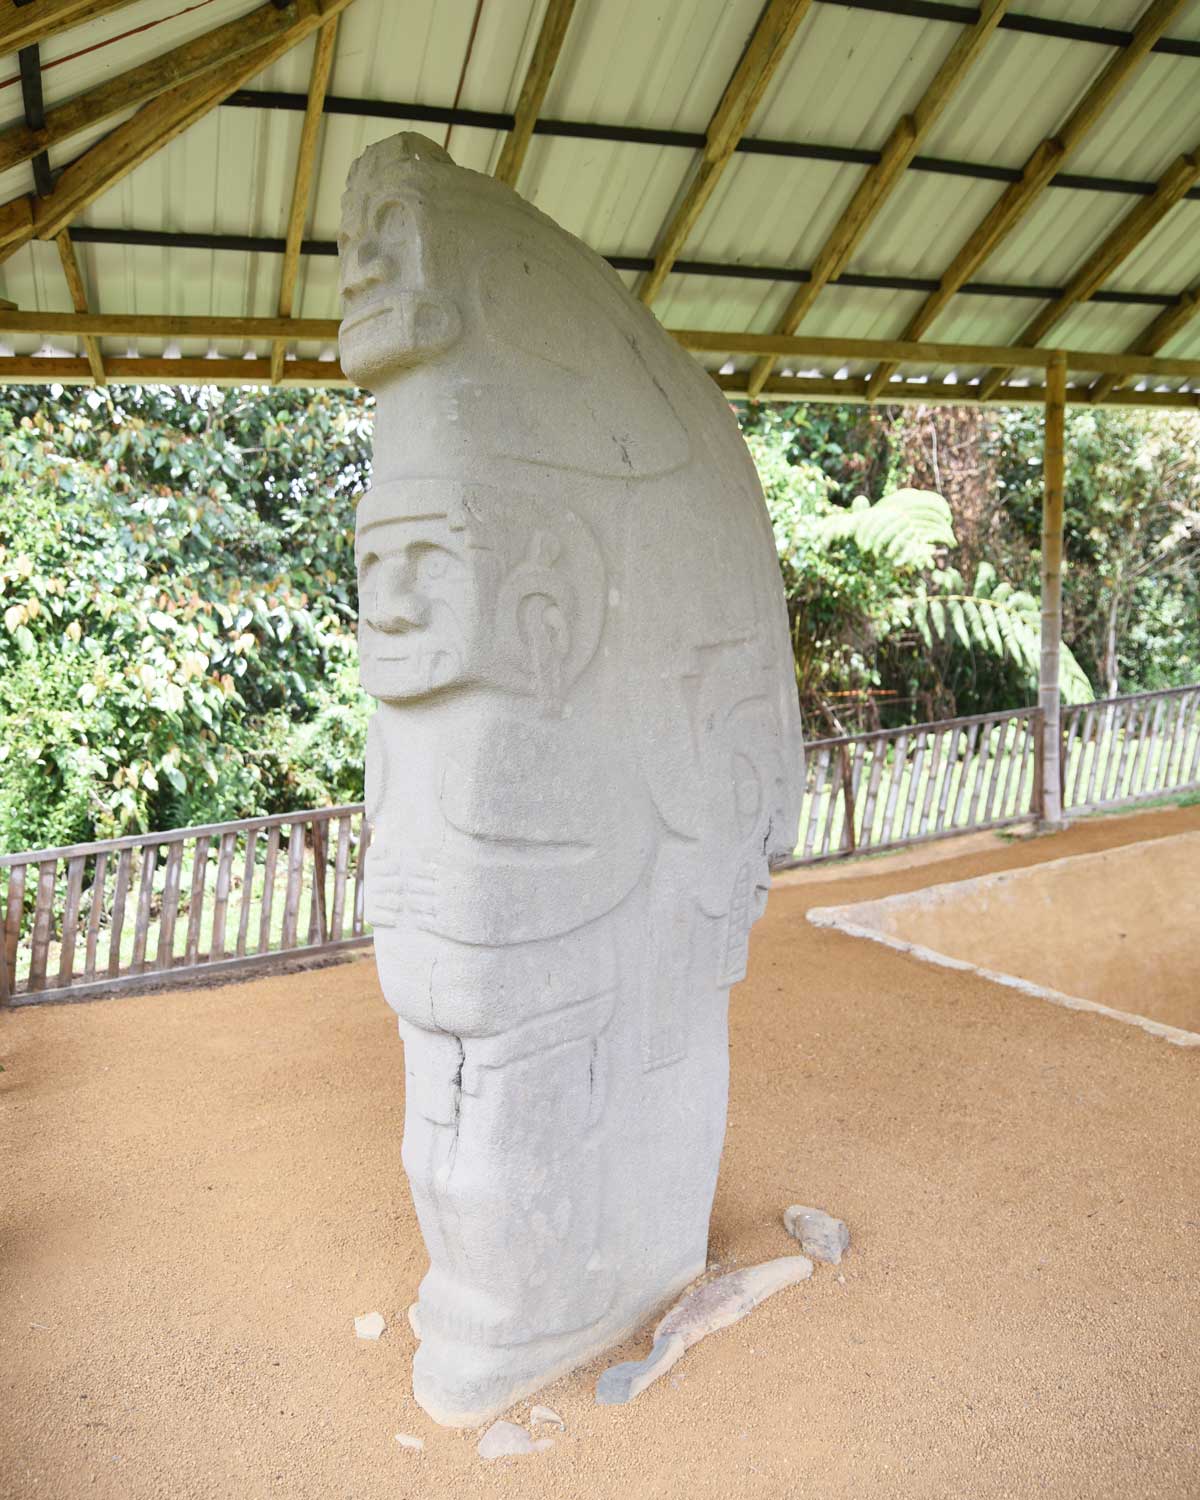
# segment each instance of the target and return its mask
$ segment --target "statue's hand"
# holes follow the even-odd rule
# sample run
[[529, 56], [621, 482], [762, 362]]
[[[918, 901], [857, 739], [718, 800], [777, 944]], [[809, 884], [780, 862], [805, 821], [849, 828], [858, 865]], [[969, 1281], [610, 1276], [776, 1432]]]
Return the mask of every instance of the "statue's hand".
[[417, 927], [429, 931], [435, 931], [446, 888], [446, 872], [444, 867], [434, 856], [426, 855], [410, 861], [403, 882], [402, 905], [415, 918]]
[[376, 846], [368, 855], [365, 910], [366, 919], [372, 926], [397, 926], [404, 912], [404, 867], [399, 859], [383, 857]]

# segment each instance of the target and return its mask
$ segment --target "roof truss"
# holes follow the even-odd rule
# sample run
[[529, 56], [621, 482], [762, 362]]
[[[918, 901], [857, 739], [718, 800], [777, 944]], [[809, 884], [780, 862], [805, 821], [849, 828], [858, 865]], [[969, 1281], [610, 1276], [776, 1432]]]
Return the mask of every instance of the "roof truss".
[[[1055, 135], [1043, 140], [1026, 162], [1020, 181], [1007, 188], [968, 238], [942, 276], [939, 289], [930, 295], [909, 321], [902, 336], [906, 340], [920, 339], [964, 284], [1024, 218], [1051, 181], [1114, 102], [1184, 5], [1187, 0], [1152, 0], [1135, 26], [1133, 40], [1112, 58], [1067, 117]], [[895, 363], [884, 362], [869, 379], [868, 394], [876, 398], [896, 370]]]
[[0, 260], [7, 257], [32, 238], [54, 239], [83, 208], [214, 108], [225, 97], [264, 69], [290, 48], [347, 7], [351, 0], [292, 0], [286, 12], [289, 22], [269, 41], [241, 54], [234, 66], [221, 68], [215, 77], [209, 72], [169, 89], [140, 108], [129, 120], [111, 132], [64, 170], [50, 193], [32, 200], [24, 196], [0, 206]]
[[643, 279], [638, 294], [647, 306], [653, 301], [729, 163], [791, 41], [811, 6], [811, 0], [767, 0], [754, 30], [707, 129], [700, 160], [681, 200], [667, 219], [656, 240], [653, 266]]
[[[278, 314], [281, 319], [291, 320], [298, 275], [303, 232], [307, 220], [316, 170], [317, 148], [325, 95], [331, 74], [340, 16], [336, 14], [319, 29], [311, 68], [308, 101], [301, 132], [288, 224], [278, 303]], [[275, 340], [271, 358], [271, 383], [278, 383], [283, 375], [287, 343], [286, 337]]]
[[[979, 57], [1013, 0], [984, 0], [978, 20], [958, 36], [914, 111], [899, 118], [882, 150], [879, 161], [868, 170], [813, 263], [809, 281], [794, 294], [778, 325], [778, 333], [788, 336], [796, 331], [823, 288], [841, 273], [910, 164], [956, 90]], [[774, 356], [767, 355], [757, 362], [749, 378], [748, 393], [753, 399], [760, 394], [774, 367]]]
[[495, 170], [497, 179], [515, 188], [530, 144], [535, 125], [564, 42], [576, 0], [549, 0], [540, 30], [518, 100], [512, 128], [505, 139]]
[[8, 4], [0, 18], [0, 53], [14, 52], [39, 43], [63, 31], [101, 17], [130, 4], [132, 0], [29, 0], [19, 8]]

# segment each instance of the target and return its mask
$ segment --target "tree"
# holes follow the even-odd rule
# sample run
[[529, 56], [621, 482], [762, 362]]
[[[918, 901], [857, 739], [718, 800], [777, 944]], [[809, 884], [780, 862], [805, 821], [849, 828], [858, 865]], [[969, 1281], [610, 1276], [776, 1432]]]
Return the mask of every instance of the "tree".
[[[787, 589], [801, 700], [806, 710], [841, 728], [833, 697], [880, 684], [889, 652], [893, 672], [923, 646], [925, 675], [937, 657], [964, 660], [973, 671], [977, 657], [990, 660], [1022, 682], [1026, 696], [1037, 692], [1040, 612], [1036, 597], [1000, 579], [991, 563], [980, 563], [970, 587], [945, 557], [958, 546], [950, 507], [940, 494], [912, 489], [893, 490], [873, 505], [860, 495], [846, 508], [833, 502], [833, 484], [813, 463], [788, 459], [788, 436], [778, 430], [752, 432], [747, 438], [762, 476]], [[1091, 685], [1068, 647], [1063, 647], [1061, 687], [1067, 702], [1091, 699]]]
[[8, 388], [0, 405], [0, 650], [0, 840], [6, 849], [256, 814], [358, 797], [367, 712], [356, 682], [353, 501], [369, 475], [370, 401], [340, 393], [114, 387], [99, 392]]

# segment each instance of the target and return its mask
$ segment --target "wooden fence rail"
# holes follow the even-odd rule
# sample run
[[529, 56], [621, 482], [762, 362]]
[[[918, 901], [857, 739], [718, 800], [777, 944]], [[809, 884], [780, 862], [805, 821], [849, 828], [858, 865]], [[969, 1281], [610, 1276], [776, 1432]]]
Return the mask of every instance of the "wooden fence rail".
[[[358, 804], [0, 856], [0, 1005], [80, 998], [108, 991], [279, 964], [300, 955], [330, 952], [370, 941], [364, 914], [364, 870], [371, 833]], [[853, 853], [894, 848], [969, 830], [997, 828], [1041, 817], [1042, 715], [1033, 707], [811, 742], [806, 746], [806, 785], [793, 864], [812, 863]], [[1183, 688], [1126, 696], [1066, 709], [1062, 718], [1062, 803], [1068, 812], [1105, 808], [1200, 788], [1200, 684]]]
[[[806, 746], [806, 782], [795, 858], [788, 864], [806, 864], [866, 851], [894, 848], [949, 834], [1000, 827], [1041, 818], [1042, 714], [1036, 707], [811, 742]], [[1113, 807], [1200, 788], [1200, 684], [1125, 696], [1064, 709], [1062, 719], [1061, 784], [1064, 813]]]
[[795, 863], [807, 863], [863, 851], [893, 848], [970, 829], [993, 828], [1029, 819], [1039, 783], [1041, 715], [1035, 707], [969, 717], [808, 743], [806, 747], [806, 780]]
[[1200, 684], [1190, 687], [1128, 695], [1063, 710], [1063, 809], [1076, 811], [1112, 807], [1200, 787]]
[[84, 995], [277, 963], [293, 955], [351, 947], [370, 941], [364, 918], [364, 860], [370, 833], [359, 804], [0, 856], [0, 894], [4, 902], [0, 930], [0, 1003], [19, 1004]]

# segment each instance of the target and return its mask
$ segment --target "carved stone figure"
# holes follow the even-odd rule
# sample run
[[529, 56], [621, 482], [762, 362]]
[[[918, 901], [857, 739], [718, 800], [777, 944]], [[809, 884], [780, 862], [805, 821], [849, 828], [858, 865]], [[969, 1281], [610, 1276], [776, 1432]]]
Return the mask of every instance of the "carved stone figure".
[[341, 361], [349, 376], [377, 393], [374, 480], [357, 514], [362, 683], [379, 702], [369, 737], [367, 905], [384, 993], [401, 1018], [407, 1094], [403, 1157], [431, 1264], [414, 1314], [416, 1398], [438, 1422], [474, 1426], [623, 1338], [701, 1273], [726, 1116], [728, 990], [745, 972], [749, 928], [764, 907], [770, 858], [793, 847], [802, 754], [781, 582], [757, 476], [724, 398], [599, 258], [502, 184], [457, 167], [434, 142], [406, 133], [370, 147], [353, 167], [343, 204]]

